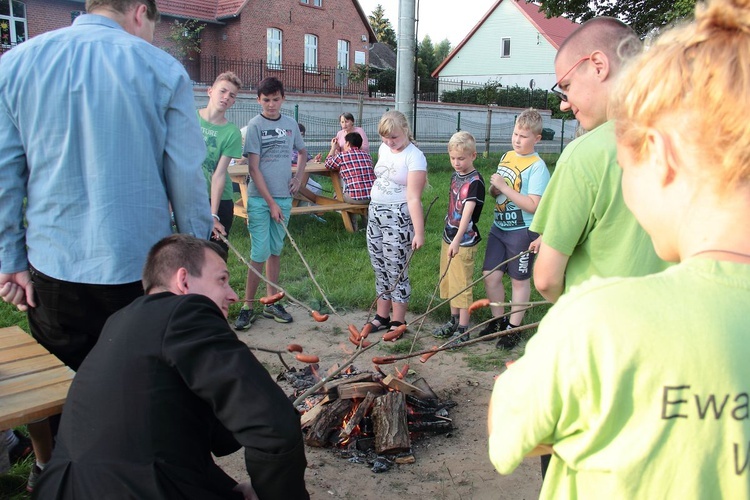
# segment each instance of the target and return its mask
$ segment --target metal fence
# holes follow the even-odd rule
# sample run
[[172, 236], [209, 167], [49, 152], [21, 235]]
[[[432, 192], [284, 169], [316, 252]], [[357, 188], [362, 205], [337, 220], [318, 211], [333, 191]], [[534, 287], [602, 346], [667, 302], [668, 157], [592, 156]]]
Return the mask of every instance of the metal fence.
[[286, 92], [295, 93], [340, 94], [350, 95], [367, 94], [368, 90], [366, 78], [361, 80], [354, 80], [352, 73], [347, 73], [347, 84], [343, 86], [336, 86], [336, 76], [337, 68], [320, 66], [312, 68], [303, 64], [268, 65], [265, 60], [249, 60], [222, 58], [215, 56], [203, 56], [182, 61], [190, 77], [195, 84], [210, 86], [219, 74], [226, 71], [232, 71], [242, 80], [244, 89], [257, 88], [257, 84], [264, 78], [271, 76], [276, 76], [283, 81]]
[[[516, 116], [505, 114], [488, 112], [484, 121], [462, 118], [461, 114], [451, 110], [442, 111], [422, 110], [417, 108], [417, 131], [415, 135], [419, 148], [426, 153], [446, 153], [447, 144], [452, 134], [459, 130], [470, 132], [476, 139], [478, 152], [502, 152], [512, 149], [511, 140]], [[324, 118], [317, 114], [305, 111], [304, 107], [296, 105], [282, 108], [282, 114], [289, 116], [305, 126], [306, 130], [305, 141], [310, 154], [322, 153], [324, 157], [330, 149], [330, 141], [340, 129], [338, 118]], [[553, 119], [553, 123], [545, 123], [554, 129], [555, 133], [554, 139], [540, 141], [535, 149], [540, 152], [560, 152], [569, 141], [576, 123]], [[227, 119], [240, 127], [245, 126], [250, 119], [261, 112], [260, 106], [256, 103], [239, 102], [227, 111]], [[379, 117], [369, 117], [356, 124], [363, 128], [370, 142], [370, 149], [374, 154], [381, 143], [378, 133]]]

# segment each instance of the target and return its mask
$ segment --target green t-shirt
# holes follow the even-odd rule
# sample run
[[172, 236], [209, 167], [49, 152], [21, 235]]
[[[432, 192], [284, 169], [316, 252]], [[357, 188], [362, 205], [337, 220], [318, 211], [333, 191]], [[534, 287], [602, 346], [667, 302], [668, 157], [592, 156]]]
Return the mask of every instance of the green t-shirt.
[[[239, 128], [234, 124], [230, 122], [220, 125], [211, 124], [198, 115], [199, 121], [207, 150], [207, 154], [202, 166], [203, 172], [208, 185], [209, 197], [211, 196], [211, 179], [221, 156], [226, 156], [232, 158], [240, 158], [242, 155], [242, 138]], [[224, 188], [221, 200], [233, 200], [233, 195], [232, 181], [227, 173]]]
[[541, 498], [676, 499], [750, 499], [750, 340], [746, 313], [750, 307], [750, 265], [692, 258], [661, 273], [635, 278], [593, 279], [565, 295], [548, 312], [534, 337], [528, 342], [524, 356], [497, 378], [492, 397], [492, 433], [489, 439], [490, 458], [497, 471], [508, 475], [538, 443], [553, 444], [554, 453], [541, 492]]
[[663, 270], [669, 265], [656, 255], [650, 237], [641, 227], [625, 204], [621, 193], [621, 170], [617, 162], [614, 122], [610, 121], [570, 143], [562, 153], [532, 222], [530, 230], [542, 234], [545, 244], [570, 257], [566, 268], [565, 291], [593, 276], [608, 277], [642, 276]]

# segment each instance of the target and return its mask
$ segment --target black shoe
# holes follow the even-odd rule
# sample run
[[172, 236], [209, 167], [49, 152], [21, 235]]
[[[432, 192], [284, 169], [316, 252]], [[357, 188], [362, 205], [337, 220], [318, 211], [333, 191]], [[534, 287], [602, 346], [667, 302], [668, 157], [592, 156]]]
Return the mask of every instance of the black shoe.
[[8, 452], [8, 457], [11, 464], [17, 463], [21, 461], [31, 454], [33, 450], [30, 439], [19, 432], [13, 429], [13, 433], [19, 441]]
[[[509, 350], [515, 347], [523, 338], [517, 333], [509, 333], [511, 334], [504, 335], [499, 338], [496, 344], [496, 348], [503, 348]], [[514, 329], [518, 327], [512, 325], [508, 323], [504, 330]]]
[[496, 319], [485, 325], [483, 329], [478, 332], [477, 337], [482, 337], [507, 329], [508, 322], [507, 317], [502, 317], [504, 318]]

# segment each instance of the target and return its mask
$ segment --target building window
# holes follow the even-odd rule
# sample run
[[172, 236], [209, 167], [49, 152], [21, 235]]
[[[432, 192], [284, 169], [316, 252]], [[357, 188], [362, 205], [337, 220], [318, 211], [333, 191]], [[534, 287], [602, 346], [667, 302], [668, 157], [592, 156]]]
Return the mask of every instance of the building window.
[[305, 34], [305, 44], [304, 59], [305, 71], [312, 72], [317, 72], [318, 60], [318, 37], [310, 34]]
[[337, 65], [340, 68], [349, 69], [349, 42], [345, 40], [338, 40]]
[[300, 3], [307, 5], [312, 5], [316, 7], [322, 7], [322, 0], [300, 0]]
[[503, 38], [502, 40], [501, 53], [501, 57], [510, 57], [511, 53], [510, 49], [511, 45], [511, 41], [510, 38]]
[[0, 44], [6, 46], [15, 45], [24, 41], [27, 39], [26, 8], [24, 3], [16, 0], [0, 0]]
[[281, 30], [274, 28], [267, 28], [267, 65], [269, 69], [280, 69], [282, 64], [282, 34]]

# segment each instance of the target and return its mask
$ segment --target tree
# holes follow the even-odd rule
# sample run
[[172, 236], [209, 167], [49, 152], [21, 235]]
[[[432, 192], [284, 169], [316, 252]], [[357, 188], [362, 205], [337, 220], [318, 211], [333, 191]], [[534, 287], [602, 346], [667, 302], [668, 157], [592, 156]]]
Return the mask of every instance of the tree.
[[435, 59], [438, 66], [446, 59], [450, 52], [452, 47], [450, 41], [446, 38], [435, 46]]
[[186, 59], [192, 60], [194, 55], [201, 52], [201, 33], [206, 25], [194, 19], [188, 19], [184, 21], [175, 20], [169, 27], [169, 34], [164, 38], [170, 44], [163, 49], [178, 60], [183, 61]]
[[391, 23], [384, 15], [384, 9], [379, 3], [368, 17], [369, 22], [376, 35], [379, 42], [387, 45], [395, 51], [397, 47], [396, 35]]
[[576, 22], [582, 22], [597, 16], [610, 16], [620, 19], [625, 22], [641, 36], [644, 37], [654, 30], [657, 30], [682, 19], [691, 17], [697, 0], [674, 0], [668, 3], [661, 0], [619, 0], [606, 2], [585, 0], [540, 0], [541, 10], [549, 18], [565, 15]]

